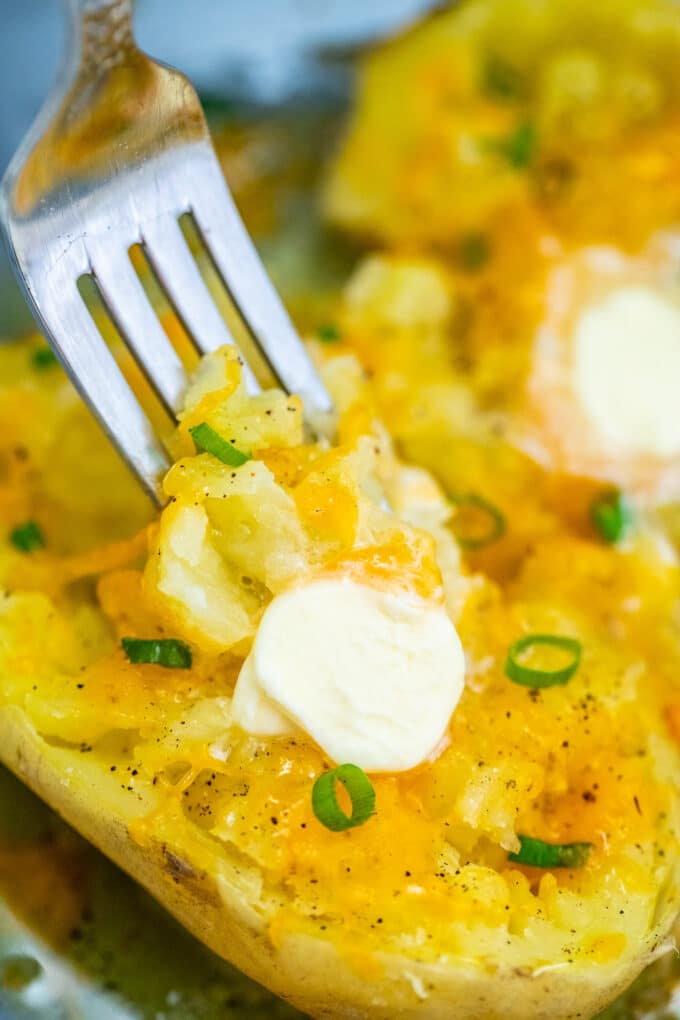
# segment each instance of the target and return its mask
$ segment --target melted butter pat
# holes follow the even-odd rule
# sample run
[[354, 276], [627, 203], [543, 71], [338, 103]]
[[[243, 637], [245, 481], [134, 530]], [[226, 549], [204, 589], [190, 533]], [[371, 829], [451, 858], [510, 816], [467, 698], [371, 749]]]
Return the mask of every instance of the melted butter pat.
[[627, 452], [668, 458], [680, 452], [680, 416], [678, 412], [680, 387], [680, 308], [648, 286], [631, 286], [618, 289], [585, 310], [577, 322], [574, 334], [574, 384], [584, 407], [600, 432]]
[[264, 614], [252, 650], [239, 676], [233, 703], [234, 720], [246, 731], [268, 736], [304, 731], [336, 762], [351, 762], [370, 772], [396, 772], [413, 768], [431, 756], [440, 742], [463, 690], [465, 666], [462, 647], [456, 630], [442, 606], [408, 593], [392, 593], [345, 578], [322, 578], [286, 592], [274, 599]]

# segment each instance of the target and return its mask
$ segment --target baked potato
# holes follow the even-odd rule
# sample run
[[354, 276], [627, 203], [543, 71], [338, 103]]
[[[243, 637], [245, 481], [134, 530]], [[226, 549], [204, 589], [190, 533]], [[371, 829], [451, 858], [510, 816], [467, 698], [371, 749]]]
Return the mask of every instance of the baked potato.
[[360, 70], [355, 107], [337, 157], [330, 167], [323, 198], [327, 215], [343, 228], [388, 245], [436, 249], [468, 267], [485, 260], [479, 233], [515, 231], [518, 244], [530, 232], [538, 214], [561, 237], [609, 242], [612, 235], [635, 247], [654, 229], [666, 227], [677, 218], [679, 197], [677, 175], [680, 20], [674, 0], [572, 0], [557, 7], [528, 0], [469, 0], [450, 6], [397, 39], [369, 53]]
[[[677, 753], [672, 733], [678, 650], [674, 614], [678, 571], [641, 543], [625, 553], [566, 532], [540, 543], [507, 590], [464, 569], [449, 524], [452, 508], [436, 485], [399, 462], [372, 411], [363, 376], [352, 356], [331, 357], [324, 371], [339, 411], [339, 445], [331, 450], [301, 442], [301, 404], [273, 391], [252, 400], [242, 391], [237, 357], [227, 349], [205, 361], [191, 390], [175, 441], [178, 461], [166, 481], [169, 506], [142, 539], [112, 543], [95, 553], [55, 552], [63, 522], [53, 516], [39, 463], [49, 476], [50, 449], [34, 445], [25, 421], [6, 422], [2, 455], [9, 470], [21, 435], [20, 465], [33, 465], [22, 489], [35, 503], [44, 547], [5, 541], [0, 639], [2, 758], [74, 826], [140, 881], [205, 943], [312, 1016], [355, 1017], [573, 1017], [593, 1014], [657, 954], [666, 951], [677, 907]], [[438, 753], [415, 770], [372, 774], [376, 814], [348, 832], [329, 831], [314, 814], [311, 787], [333, 762], [305, 733], [259, 738], [234, 725], [230, 704], [240, 665], [268, 602], [296, 576], [320, 570], [366, 572], [377, 582], [417, 588], [444, 602], [467, 652], [467, 684]], [[519, 635], [536, 631], [570, 634], [582, 647], [582, 662], [568, 683], [541, 690], [512, 681], [503, 671], [508, 649]], [[194, 654], [190, 670], [130, 662], [120, 645], [121, 637], [167, 639], [185, 640]], [[508, 859], [521, 848], [520, 834], [549, 847], [590, 844], [588, 855], [568, 866], [531, 867]], [[221, 430], [250, 459], [235, 467], [189, 445], [198, 418]], [[54, 380], [52, 444], [70, 427], [67, 384]], [[95, 427], [89, 424], [65, 469], [74, 487]], [[208, 517], [200, 550], [190, 519], [196, 509]], [[122, 471], [112, 462], [101, 502]], [[30, 356], [24, 344], [1, 353], [7, 359]], [[24, 396], [46, 385], [36, 377], [23, 385]], [[6, 483], [3, 511], [16, 519]], [[395, 510], [381, 507], [384, 492]]]

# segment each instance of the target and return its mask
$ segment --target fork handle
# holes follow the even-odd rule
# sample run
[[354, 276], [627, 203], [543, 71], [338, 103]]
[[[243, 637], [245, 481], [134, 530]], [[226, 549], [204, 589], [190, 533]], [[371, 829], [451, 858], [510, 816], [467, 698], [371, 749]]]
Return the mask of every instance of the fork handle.
[[79, 68], [81, 74], [100, 74], [123, 62], [135, 47], [133, 32], [133, 16], [134, 0], [66, 0], [66, 5], [71, 19], [73, 38], [72, 59]]

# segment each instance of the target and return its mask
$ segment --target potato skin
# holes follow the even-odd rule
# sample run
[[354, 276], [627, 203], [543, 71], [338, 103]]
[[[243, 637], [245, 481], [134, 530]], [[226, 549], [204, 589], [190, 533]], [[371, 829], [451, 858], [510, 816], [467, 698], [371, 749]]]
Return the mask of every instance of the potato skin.
[[330, 940], [289, 933], [275, 946], [267, 933], [268, 920], [257, 901], [246, 902], [237, 880], [237, 861], [228, 859], [219, 877], [195, 866], [179, 841], [150, 839], [142, 844], [129, 834], [133, 811], [114, 810], [96, 787], [101, 767], [74, 768], [67, 779], [64, 773], [64, 755], [78, 765], [78, 753], [49, 745], [40, 738], [21, 709], [14, 706], [0, 709], [0, 739], [5, 763], [79, 832], [140, 883], [206, 946], [312, 1017], [333, 1020], [545, 1020], [576, 1020], [593, 1016], [625, 988], [644, 967], [671, 945], [663, 936], [670, 920], [666, 915], [638, 948], [609, 963], [546, 967], [532, 973], [521, 968], [505, 969], [494, 961], [424, 964], [393, 954], [383, 954], [377, 959], [379, 979], [368, 979], [351, 967]]

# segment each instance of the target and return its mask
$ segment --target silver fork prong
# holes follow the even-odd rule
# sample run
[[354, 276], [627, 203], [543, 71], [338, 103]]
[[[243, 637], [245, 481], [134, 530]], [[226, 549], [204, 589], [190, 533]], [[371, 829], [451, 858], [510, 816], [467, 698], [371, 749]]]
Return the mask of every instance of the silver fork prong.
[[[205, 354], [227, 344], [236, 344], [233, 336], [219, 311], [191, 252], [177, 220], [173, 215], [154, 218], [144, 225], [142, 239], [145, 252], [176, 313], [200, 354]], [[259, 392], [261, 388], [248, 364], [244, 361], [244, 373], [248, 392], [252, 394]]]
[[256, 249], [244, 226], [234, 202], [227, 188], [218, 163], [211, 148], [206, 153], [201, 172], [205, 178], [192, 198], [191, 211], [204, 241], [247, 327], [252, 334], [278, 383], [288, 392], [301, 394], [309, 410], [323, 412], [331, 411], [332, 406], [329, 395], [318, 375], [289, 317], [261, 262]]
[[33, 293], [34, 311], [46, 335], [59, 355], [72, 381], [99, 421], [104, 430], [157, 504], [162, 503], [158, 482], [168, 465], [168, 458], [144, 412], [103, 339], [76, 286], [77, 273], [65, 257]]
[[94, 276], [109, 313], [127, 345], [166, 408], [173, 415], [180, 409], [187, 382], [186, 373], [151, 304], [132, 264], [126, 247], [119, 244], [117, 238], [105, 235], [101, 239], [87, 240], [87, 249]]
[[[285, 391], [299, 394], [305, 402], [306, 421], [320, 434], [333, 431], [331, 400], [264, 269], [226, 186], [196, 91], [181, 73], [147, 58], [133, 43], [132, 0], [67, 0], [72, 32], [63, 71], [42, 111], [5, 173], [0, 190], [0, 217], [20, 279], [47, 334], [77, 386], [147, 490], [160, 502], [160, 478], [168, 462], [158, 438], [107, 348], [79, 292], [78, 279], [91, 273], [112, 319], [168, 411], [178, 411], [186, 383], [184, 368], [152, 305], [129, 257], [130, 244], [143, 243], [152, 269], [199, 351], [211, 350], [231, 340], [229, 322], [224, 321], [181, 230], [178, 217], [191, 212], [209, 256], [253, 342], [243, 341], [255, 369], [262, 364]], [[247, 364], [246, 379], [252, 392], [259, 388]]]

